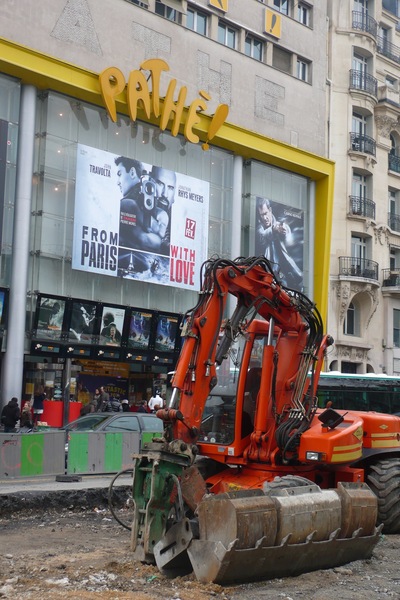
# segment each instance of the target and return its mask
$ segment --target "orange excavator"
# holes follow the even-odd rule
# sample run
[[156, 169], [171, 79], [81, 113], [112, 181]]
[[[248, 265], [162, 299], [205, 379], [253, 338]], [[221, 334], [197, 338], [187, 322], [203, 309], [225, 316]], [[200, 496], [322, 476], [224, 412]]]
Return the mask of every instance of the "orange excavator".
[[[284, 287], [277, 279], [269, 262], [263, 256], [230, 260], [217, 258], [204, 262], [201, 275], [202, 285], [196, 306], [186, 313], [182, 333], [184, 340], [172, 382], [173, 390], [169, 406], [156, 413], [165, 423], [163, 439], [154, 439], [134, 458], [133, 491], [134, 516], [131, 531], [131, 545], [135, 559], [157, 564], [159, 570], [172, 573], [192, 569], [199, 581], [224, 583], [294, 575], [307, 571], [341, 565], [351, 561], [370, 557], [383, 529], [390, 533], [400, 532], [400, 417], [378, 413], [336, 411], [333, 407], [321, 409], [317, 406], [318, 380], [326, 352], [333, 341], [329, 335], [324, 335], [321, 317], [314, 304], [302, 293]], [[232, 295], [237, 302], [230, 318], [226, 318], [227, 302]]]

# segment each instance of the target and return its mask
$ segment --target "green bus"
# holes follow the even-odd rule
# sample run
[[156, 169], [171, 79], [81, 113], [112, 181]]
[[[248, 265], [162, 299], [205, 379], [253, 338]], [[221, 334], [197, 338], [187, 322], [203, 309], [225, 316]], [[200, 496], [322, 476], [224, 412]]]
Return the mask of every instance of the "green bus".
[[317, 392], [319, 407], [324, 408], [330, 402], [333, 409], [341, 409], [365, 411], [374, 411], [391, 414], [400, 413], [400, 378], [383, 374], [351, 374], [335, 372], [321, 372]]

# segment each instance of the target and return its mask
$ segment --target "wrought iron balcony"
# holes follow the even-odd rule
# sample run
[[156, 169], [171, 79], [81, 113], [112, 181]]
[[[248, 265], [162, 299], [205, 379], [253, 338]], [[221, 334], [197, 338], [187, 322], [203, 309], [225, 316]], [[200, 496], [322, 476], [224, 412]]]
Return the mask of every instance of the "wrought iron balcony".
[[375, 220], [375, 210], [376, 204], [371, 200], [363, 197], [357, 196], [349, 196], [349, 210], [351, 215], [360, 216], [368, 218]]
[[378, 82], [376, 78], [371, 75], [360, 70], [350, 69], [350, 89], [360, 90], [365, 92], [377, 98]]
[[392, 269], [382, 269], [382, 274], [383, 278], [382, 285], [384, 287], [398, 287], [400, 290], [400, 268], [394, 268]]
[[389, 153], [388, 158], [388, 166], [389, 170], [399, 173], [400, 173], [400, 157], [397, 156]]
[[353, 151], [361, 152], [375, 156], [376, 152], [376, 143], [374, 139], [367, 135], [361, 134], [354, 132], [350, 132], [350, 150]]
[[380, 36], [377, 36], [377, 52], [394, 61], [395, 62], [400, 63], [400, 48], [397, 46], [391, 43], [386, 39]]
[[378, 280], [378, 263], [369, 259], [365, 259], [353, 257], [339, 257], [339, 275], [340, 275]]
[[377, 29], [378, 29], [376, 20], [374, 19], [364, 12], [360, 11], [353, 11], [352, 16], [352, 28], [356, 30], [363, 31], [369, 33], [376, 38], [377, 35]]
[[395, 213], [388, 213], [388, 225], [393, 231], [398, 232], [400, 233], [400, 215], [399, 215]]

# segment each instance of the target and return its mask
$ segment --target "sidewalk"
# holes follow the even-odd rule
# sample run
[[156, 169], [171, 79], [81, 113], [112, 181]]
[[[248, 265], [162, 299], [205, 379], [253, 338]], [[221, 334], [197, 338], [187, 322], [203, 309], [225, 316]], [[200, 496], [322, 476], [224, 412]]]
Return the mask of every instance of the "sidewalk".
[[[5, 479], [0, 479], [0, 517], [28, 509], [35, 510], [40, 510], [59, 507], [72, 509], [102, 507], [108, 506], [109, 486], [116, 474], [105, 474], [103, 475], [87, 475], [71, 476], [71, 479], [80, 479], [80, 481], [57, 481], [55, 476], [40, 476], [27, 478]], [[123, 504], [126, 500], [132, 486], [132, 474], [123, 474], [117, 478], [113, 485], [113, 504]], [[67, 478], [63, 475], [62, 479]]]

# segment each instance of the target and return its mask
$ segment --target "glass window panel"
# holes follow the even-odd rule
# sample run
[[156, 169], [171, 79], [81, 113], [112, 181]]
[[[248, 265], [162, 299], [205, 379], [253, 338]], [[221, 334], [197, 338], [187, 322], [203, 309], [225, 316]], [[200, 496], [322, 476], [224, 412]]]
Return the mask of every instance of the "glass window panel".
[[17, 124], [9, 122], [8, 124], [7, 143], [8, 141], [7, 148], [7, 153], [6, 160], [8, 164], [16, 165], [17, 161], [18, 139], [18, 131], [19, 129]]
[[209, 241], [208, 239], [209, 256], [216, 254], [222, 257], [231, 257], [230, 254], [231, 247], [229, 234], [231, 227], [231, 222], [215, 221], [210, 218], [209, 229]]
[[396, 347], [400, 347], [400, 310], [398, 309], [394, 309], [393, 312], [393, 345]]
[[258, 60], [262, 60], [262, 52], [263, 44], [262, 42], [258, 40], [254, 40], [254, 50], [253, 57]]
[[245, 255], [253, 255], [256, 249], [257, 197], [266, 198], [274, 203], [279, 222], [282, 221], [290, 227], [291, 239], [289, 254], [303, 274], [304, 287], [306, 288], [309, 275], [309, 266], [310, 254], [307, 250], [309, 242], [308, 201], [309, 192], [307, 178], [253, 161], [245, 167], [244, 180], [244, 194], [242, 206], [242, 232], [244, 236], [242, 251]]
[[44, 102], [44, 111], [47, 107], [46, 132], [48, 136], [49, 134], [72, 141], [77, 141], [78, 135], [78, 121], [75, 116], [76, 108], [72, 109], [72, 106], [76, 107], [78, 103], [77, 101], [69, 99], [53, 94], [49, 94], [48, 98]]
[[207, 31], [207, 16], [203, 14], [199, 13], [197, 15], [197, 29], [196, 27], [197, 32], [203, 35], [206, 35]]
[[195, 15], [195, 11], [188, 8], [187, 12], [186, 21], [186, 26], [191, 29], [194, 30]]
[[18, 123], [19, 119], [20, 91], [20, 84], [17, 80], [1, 75], [0, 78], [0, 119], [3, 119], [9, 122]]
[[234, 49], [236, 46], [236, 34], [234, 30], [230, 29], [228, 29], [227, 36], [227, 44], [229, 47]]
[[65, 139], [49, 135], [48, 135], [43, 145], [44, 147], [43, 157], [44, 162], [42, 166], [48, 176], [63, 178], [74, 178], [76, 166], [76, 143], [67, 141]]
[[219, 22], [218, 29], [218, 42], [225, 44], [226, 28], [226, 26], [220, 23]]

